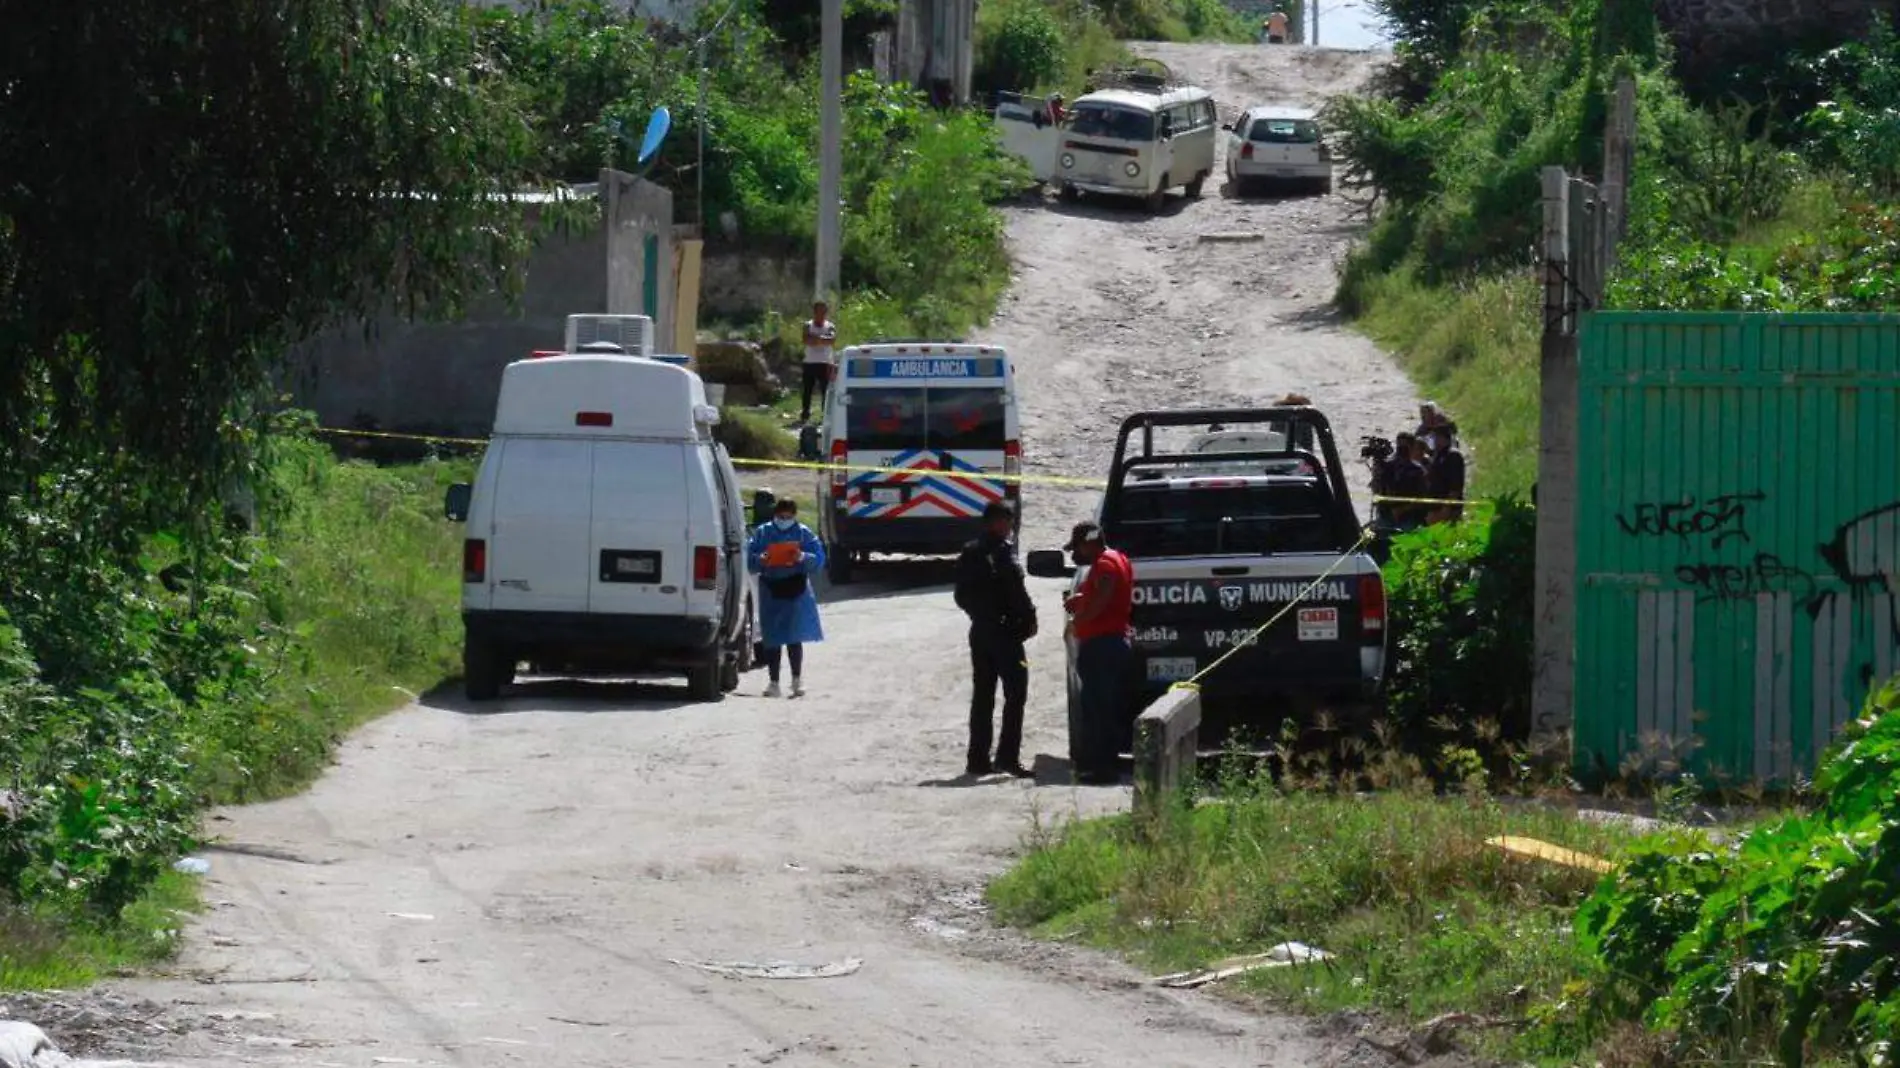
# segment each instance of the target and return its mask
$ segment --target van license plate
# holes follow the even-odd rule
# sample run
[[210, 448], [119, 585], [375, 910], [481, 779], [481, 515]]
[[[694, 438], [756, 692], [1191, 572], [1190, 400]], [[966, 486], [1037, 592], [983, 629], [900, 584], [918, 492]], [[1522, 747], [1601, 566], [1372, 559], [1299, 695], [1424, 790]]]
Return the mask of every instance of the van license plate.
[[605, 582], [628, 583], [653, 583], [659, 581], [661, 558], [661, 553], [648, 550], [609, 550], [600, 552], [600, 581]]
[[1192, 678], [1196, 671], [1196, 660], [1191, 657], [1161, 657], [1148, 659], [1146, 666], [1147, 680], [1153, 682], [1173, 682], [1182, 681]]
[[1297, 631], [1298, 641], [1330, 641], [1337, 640], [1339, 635], [1337, 608], [1326, 608], [1303, 608], [1298, 611]]
[[872, 504], [898, 504], [903, 502], [903, 488], [895, 486], [873, 487], [870, 491], [870, 499]]

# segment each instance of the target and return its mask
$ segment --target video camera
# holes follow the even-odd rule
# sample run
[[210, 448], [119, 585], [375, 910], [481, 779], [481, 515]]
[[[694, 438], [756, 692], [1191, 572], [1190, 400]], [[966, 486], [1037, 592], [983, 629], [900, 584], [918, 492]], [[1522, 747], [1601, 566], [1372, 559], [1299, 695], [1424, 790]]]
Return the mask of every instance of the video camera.
[[1371, 464], [1381, 464], [1390, 459], [1394, 454], [1395, 449], [1391, 440], [1375, 436], [1366, 436], [1361, 439], [1362, 447], [1359, 457]]

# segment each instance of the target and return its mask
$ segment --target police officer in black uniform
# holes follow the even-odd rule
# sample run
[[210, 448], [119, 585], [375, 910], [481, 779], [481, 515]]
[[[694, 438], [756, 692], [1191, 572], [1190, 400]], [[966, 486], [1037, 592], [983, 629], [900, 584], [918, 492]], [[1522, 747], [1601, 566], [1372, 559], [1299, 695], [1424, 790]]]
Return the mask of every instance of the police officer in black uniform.
[[[979, 776], [998, 771], [1020, 777], [1032, 775], [1019, 761], [1028, 683], [1028, 669], [1025, 642], [1037, 632], [1036, 610], [1027, 592], [1013, 538], [1015, 515], [1012, 505], [999, 500], [985, 507], [983, 534], [965, 546], [959, 558], [955, 595], [958, 606], [970, 617], [969, 643], [974, 678], [966, 775]], [[1000, 680], [1005, 695], [1002, 722], [993, 762], [990, 750], [996, 687]]]

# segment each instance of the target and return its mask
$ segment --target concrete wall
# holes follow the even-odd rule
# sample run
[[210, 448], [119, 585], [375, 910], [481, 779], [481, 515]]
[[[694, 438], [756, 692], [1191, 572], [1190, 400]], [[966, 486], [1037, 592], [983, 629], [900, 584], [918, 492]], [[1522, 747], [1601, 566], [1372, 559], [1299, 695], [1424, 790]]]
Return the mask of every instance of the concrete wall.
[[955, 103], [970, 99], [974, 54], [975, 0], [901, 0], [892, 52], [894, 77], [927, 91], [939, 80], [947, 83]]
[[460, 322], [444, 324], [412, 323], [391, 315], [368, 325], [353, 324], [326, 332], [295, 350], [287, 384], [297, 406], [313, 409], [324, 426], [477, 436], [486, 434], [491, 424], [503, 366], [537, 349], [560, 348], [567, 314], [607, 309], [606, 236], [598, 226], [583, 235], [545, 237], [531, 257], [519, 311], [511, 313], [499, 296], [481, 302]]
[[708, 247], [702, 252], [699, 313], [701, 321], [749, 319], [768, 309], [789, 313], [808, 312], [814, 286], [814, 263], [809, 255], [779, 250], [751, 250], [729, 247]]
[[462, 321], [444, 324], [411, 323], [391, 314], [368, 325], [352, 324], [326, 332], [294, 349], [283, 384], [298, 406], [314, 410], [324, 426], [467, 436], [485, 436], [491, 425], [502, 368], [535, 350], [561, 347], [567, 315], [578, 313], [644, 314], [644, 236], [651, 231], [660, 238], [655, 345], [665, 350], [674, 337], [673, 300], [677, 284], [671, 193], [618, 172], [602, 172], [600, 218], [579, 233], [544, 235], [530, 256], [519, 310], [511, 311], [499, 295], [476, 303]]

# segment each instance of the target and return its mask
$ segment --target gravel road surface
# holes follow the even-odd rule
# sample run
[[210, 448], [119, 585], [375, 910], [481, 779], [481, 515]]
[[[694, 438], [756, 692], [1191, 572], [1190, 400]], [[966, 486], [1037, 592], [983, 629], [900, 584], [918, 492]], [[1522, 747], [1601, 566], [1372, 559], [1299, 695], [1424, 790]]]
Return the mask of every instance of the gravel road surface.
[[[1127, 789], [1067, 786], [1056, 584], [1034, 585], [1047, 620], [1035, 645], [1026, 757], [1036, 758], [1037, 781], [961, 780], [968, 681], [963, 626], [938, 565], [874, 566], [857, 585], [824, 593], [828, 642], [811, 649], [806, 699], [764, 701], [762, 672], [720, 704], [694, 707], [674, 685], [530, 681], [493, 706], [466, 707], [457, 694], [430, 696], [358, 733], [334, 770], [305, 797], [218, 814], [205, 913], [169, 978], [120, 984], [105, 993], [140, 1023], [119, 1037], [88, 1032], [103, 1051], [182, 1064], [674, 1065], [901, 1066], [1191, 1065], [1201, 1068], [1379, 1063], [1360, 1042], [1291, 1018], [1250, 1014], [1207, 994], [1162, 992], [1119, 963], [1059, 944], [1034, 944], [995, 928], [982, 909], [980, 885], [1017, 854], [1031, 825], [1126, 807]], [[1020, 279], [985, 339], [1007, 345], [1017, 359], [1031, 472], [1099, 475], [1120, 415], [1141, 406], [1269, 401], [1288, 389], [1306, 392], [1335, 419], [1343, 444], [1412, 420], [1417, 395], [1388, 359], [1329, 314], [1334, 265], [1357, 229], [1344, 197], [1235, 201], [1219, 189], [1218, 172], [1199, 202], [1174, 201], [1163, 214], [1049, 200], [1007, 209]], [[1355, 88], [1373, 66], [1367, 54], [1197, 44], [1149, 50], [1216, 92], [1226, 120], [1256, 98], [1318, 99]], [[1088, 492], [1034, 489], [1028, 499], [1025, 542], [1048, 545], [1093, 503]], [[791, 979], [731, 975], [704, 966], [778, 962], [849, 974]], [[1260, 232], [1248, 243], [1202, 243], [1204, 233]]]

